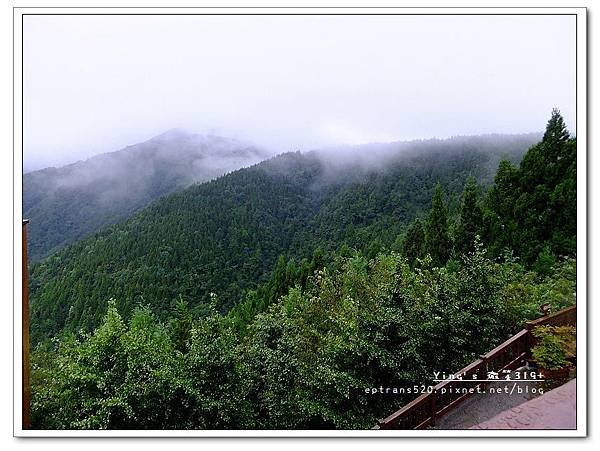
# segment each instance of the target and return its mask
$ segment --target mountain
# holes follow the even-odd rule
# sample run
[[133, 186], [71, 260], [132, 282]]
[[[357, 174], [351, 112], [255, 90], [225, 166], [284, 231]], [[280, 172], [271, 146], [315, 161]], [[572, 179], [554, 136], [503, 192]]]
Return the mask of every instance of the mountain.
[[30, 220], [28, 246], [31, 260], [38, 260], [64, 246], [85, 237], [125, 218], [159, 197], [198, 182], [206, 181], [236, 169], [253, 164], [267, 157], [266, 152], [251, 145], [227, 138], [194, 134], [174, 129], [145, 142], [130, 146], [118, 151], [104, 154], [60, 168], [49, 168], [24, 174], [24, 184], [23, 215]]
[[517, 163], [529, 147], [539, 140], [540, 134], [494, 135], [359, 146], [348, 148], [284, 154], [161, 198], [123, 222], [64, 248], [31, 267], [31, 322], [33, 341], [57, 334], [62, 330], [91, 330], [103, 318], [109, 298], [116, 298], [120, 311], [127, 315], [139, 304], [149, 305], [161, 318], [170, 314], [173, 301], [182, 297], [198, 315], [212, 305], [225, 312], [238, 303], [246, 293], [267, 279], [280, 255], [302, 262], [320, 251], [327, 251], [348, 245], [372, 255], [380, 249], [393, 247], [411, 220], [429, 211], [435, 185], [439, 182], [449, 197], [451, 214], [456, 212], [460, 194], [468, 177], [472, 176], [483, 185], [491, 185], [498, 164], [503, 157]]
[[[31, 352], [31, 407], [33, 429], [167, 429], [171, 430], [278, 429], [367, 429], [419, 395], [413, 390], [382, 390], [367, 387], [412, 387], [416, 381], [425, 386], [434, 384], [434, 374], [442, 368], [451, 375], [520, 330], [525, 322], [541, 317], [540, 303], [553, 312], [576, 304], [577, 184], [577, 139], [569, 133], [559, 111], [554, 109], [542, 139], [521, 156], [526, 137], [473, 137], [286, 154], [163, 198], [125, 222], [63, 250], [33, 266], [32, 332], [35, 340], [58, 333], [52, 341], [42, 340]], [[576, 328], [561, 328], [559, 338], [567, 344], [554, 352], [562, 363], [574, 346]], [[533, 353], [540, 367], [549, 359]], [[433, 197], [424, 202], [422, 191]]]

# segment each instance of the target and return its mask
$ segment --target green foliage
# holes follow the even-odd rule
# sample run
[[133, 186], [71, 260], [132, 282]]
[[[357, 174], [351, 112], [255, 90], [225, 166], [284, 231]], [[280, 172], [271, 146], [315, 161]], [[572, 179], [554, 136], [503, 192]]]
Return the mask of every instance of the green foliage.
[[477, 238], [482, 236], [483, 228], [483, 212], [480, 203], [478, 188], [476, 181], [473, 177], [469, 177], [462, 195], [461, 206], [459, 220], [456, 228], [454, 240], [455, 252], [459, 254], [472, 252]]
[[546, 276], [551, 274], [553, 267], [556, 265], [557, 261], [556, 257], [553, 255], [548, 245], [546, 245], [540, 253], [537, 258], [537, 259], [533, 265], [535, 272], [542, 276]]
[[181, 352], [187, 352], [189, 349], [191, 335], [193, 323], [192, 319], [192, 315], [189, 310], [187, 302], [180, 297], [178, 301], [175, 304], [173, 313], [174, 317], [169, 324], [169, 331], [171, 339], [176, 349]]
[[551, 370], [556, 370], [571, 365], [567, 358], [575, 356], [575, 328], [568, 326], [563, 326], [559, 327], [553, 326], [539, 326], [533, 329], [533, 336], [537, 339], [537, 344], [532, 349], [532, 356], [537, 365], [544, 369]]
[[511, 249], [529, 265], [534, 264], [541, 254], [549, 252], [555, 256], [575, 256], [576, 252], [577, 204], [576, 187], [576, 139], [569, 136], [559, 111], [554, 109], [542, 141], [531, 147], [524, 157], [518, 170], [507, 162], [501, 162], [495, 179], [495, 183], [486, 200], [486, 227], [491, 251], [497, 256], [506, 249]]
[[435, 189], [435, 193], [432, 200], [432, 207], [427, 220], [425, 232], [425, 244], [426, 252], [431, 256], [433, 264], [439, 266], [445, 265], [449, 258], [451, 253], [452, 245], [449, 234], [448, 219], [448, 208], [444, 201], [444, 194], [441, 185], [437, 183]]
[[218, 428], [246, 427], [250, 412], [248, 405], [244, 411], [244, 393], [248, 389], [241, 378], [235, 350], [235, 337], [223, 318], [219, 316], [210, 317], [196, 324], [191, 334], [189, 352], [181, 353], [175, 349], [175, 344], [147, 308], [137, 308], [127, 326], [117, 312], [115, 301], [111, 301], [102, 324], [91, 334], [78, 338], [72, 337], [58, 342], [58, 348], [54, 351], [42, 344], [33, 352], [33, 361], [32, 404], [34, 427], [48, 429], [131, 429]]
[[226, 318], [216, 314], [199, 322], [193, 330], [190, 351], [183, 357], [183, 365], [178, 376], [182, 388], [181, 403], [184, 410], [178, 413], [177, 428], [210, 429], [241, 429], [253, 427], [252, 407], [247, 398], [250, 386], [242, 366], [237, 344], [237, 336]]
[[137, 309], [132, 316], [129, 326], [125, 325], [116, 309], [115, 302], [111, 300], [103, 323], [90, 335], [85, 335], [80, 338], [72, 337], [59, 342], [51, 372], [46, 373], [41, 385], [33, 385], [32, 406], [35, 427], [55, 429], [159, 428], [168, 427], [165, 419], [172, 414], [168, 398], [172, 381], [171, 373], [176, 366], [176, 354], [164, 329], [155, 323], [152, 314], [146, 309]]
[[405, 235], [402, 246], [402, 252], [410, 265], [413, 267], [417, 260], [424, 258], [425, 246], [425, 233], [421, 221], [417, 218], [412, 222]]
[[567, 142], [570, 138], [570, 136], [563, 119], [558, 109], [554, 108], [551, 113], [551, 117], [548, 122], [546, 128], [543, 138], [543, 142], [551, 146], [558, 146]]
[[373, 418], [385, 412], [385, 407], [366, 395], [364, 389], [391, 377], [390, 382], [398, 379], [392, 368], [397, 365], [393, 349], [388, 343], [387, 328], [400, 325], [402, 318], [391, 297], [394, 275], [403, 263], [397, 256], [381, 257], [370, 263], [359, 254], [343, 259], [341, 270], [330, 273], [327, 269], [319, 271], [310, 277], [305, 291], [296, 288], [264, 314], [259, 315], [252, 325], [243, 347], [249, 373], [256, 391], [253, 398], [259, 412], [260, 428], [366, 428], [372, 425]]
[[[543, 141], [531, 148], [517, 169], [508, 159], [501, 162], [492, 187], [481, 202], [478, 183], [490, 183], [489, 159], [461, 142], [460, 151], [443, 154], [420, 152], [376, 170], [344, 166], [343, 177], [333, 177], [331, 165], [312, 154], [287, 154], [162, 199], [123, 223], [73, 245], [31, 267], [32, 335], [38, 343], [32, 354], [32, 405], [35, 428], [275, 429], [368, 428], [415, 396], [368, 393], [367, 388], [404, 387], [430, 383], [434, 371], [455, 371], [506, 339], [528, 320], [540, 317], [540, 304], [549, 303], [553, 311], [576, 303], [575, 224], [575, 139], [569, 137], [558, 112], [553, 112]], [[574, 353], [571, 330], [536, 331], [540, 344], [534, 355], [543, 367], [554, 367]], [[455, 222], [454, 246], [448, 229]], [[455, 201], [462, 191], [460, 209]]]
[[[557, 268], [551, 278], [538, 281], [515, 262], [500, 263], [487, 258], [479, 243], [473, 252], [456, 261], [453, 268], [434, 266], [426, 256], [419, 267], [412, 270], [404, 258], [395, 253], [384, 253], [369, 261], [362, 253], [345, 248], [307, 278], [303, 287], [299, 282], [268, 306], [248, 317], [214, 314], [193, 322], [187, 345], [178, 350], [178, 327], [164, 328], [147, 308], [137, 308], [127, 325], [118, 314], [115, 301], [110, 302], [102, 323], [91, 335], [69, 336], [38, 346], [33, 353], [32, 383], [34, 426], [38, 428], [180, 428], [185, 429], [294, 428], [369, 428], [375, 421], [414, 397], [366, 393], [365, 388], [391, 386], [402, 387], [431, 381], [434, 370], [454, 371], [493, 347], [520, 327], [522, 305], [506, 294], [516, 285], [526, 285], [529, 292], [541, 292], [551, 286], [562, 287], [562, 279], [574, 277], [574, 261]], [[190, 318], [184, 303], [178, 302], [169, 325], [182, 320], [186, 325]], [[239, 334], [234, 318], [243, 324], [244, 335]]]
[[489, 245], [490, 252], [494, 255], [502, 255], [505, 251], [514, 249], [514, 238], [517, 232], [517, 224], [514, 218], [514, 201], [513, 197], [519, 186], [518, 171], [510, 161], [506, 160], [502, 160], [499, 165], [497, 172], [494, 179], [494, 183], [488, 192], [484, 202], [485, 202], [484, 214], [485, 240]]
[[[123, 222], [65, 248], [31, 266], [30, 288], [31, 306], [31, 334], [33, 343], [64, 332], [91, 331], [101, 322], [108, 297], [118, 298], [120, 313], [127, 319], [137, 304], [148, 304], [162, 322], [170, 317], [172, 302], [181, 296], [195, 318], [207, 315], [211, 292], [218, 294], [220, 312], [226, 312], [256, 291], [258, 303], [270, 304], [274, 297], [259, 290], [268, 280], [281, 255], [296, 265], [295, 271], [303, 271], [304, 279], [316, 269], [324, 266], [315, 250], [325, 253], [333, 252], [343, 244], [362, 251], [371, 257], [390, 246], [413, 218], [428, 212], [436, 179], [451, 197], [457, 196], [463, 189], [464, 182], [471, 173], [482, 183], [491, 182], [491, 170], [502, 153], [509, 152], [516, 160], [532, 140], [532, 136], [514, 137], [491, 136], [417, 142], [391, 153], [384, 168], [361, 163], [329, 164], [320, 153], [285, 154], [162, 198]], [[280, 294], [286, 292], [281, 278], [275, 285]]]
[[194, 183], [207, 181], [239, 167], [255, 163], [265, 157], [265, 152], [230, 139], [213, 136], [191, 135], [181, 131], [173, 130], [150, 140], [128, 147], [119, 151], [103, 154], [59, 168], [49, 168], [23, 174], [23, 217], [31, 219], [28, 228], [28, 253], [30, 260], [37, 261], [65, 246], [123, 220], [161, 196], [183, 189]]
[[542, 276], [533, 271], [527, 271], [525, 267], [508, 258], [504, 266], [509, 269], [517, 276], [508, 282], [502, 289], [501, 295], [504, 302], [513, 316], [511, 321], [516, 324], [523, 325], [526, 320], [541, 317], [540, 305], [548, 304], [552, 312], [576, 304], [576, 261], [572, 259], [567, 259], [553, 266], [550, 274]]

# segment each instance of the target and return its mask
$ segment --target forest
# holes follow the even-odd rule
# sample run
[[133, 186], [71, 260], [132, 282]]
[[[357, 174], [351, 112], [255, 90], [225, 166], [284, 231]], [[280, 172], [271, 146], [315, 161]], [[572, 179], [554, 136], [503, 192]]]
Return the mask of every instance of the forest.
[[224, 314], [248, 292], [267, 280], [281, 255], [306, 272], [314, 253], [331, 253], [344, 244], [365, 253], [370, 259], [383, 249], [399, 249], [403, 233], [412, 219], [427, 214], [437, 181], [444, 188], [450, 214], [456, 214], [463, 185], [470, 176], [486, 186], [492, 182], [495, 170], [504, 155], [516, 163], [534, 141], [532, 135], [462, 138], [407, 144], [402, 147], [371, 146], [367, 148], [343, 149], [346, 161], [338, 153], [300, 152], [287, 153], [161, 198], [125, 221], [58, 251], [31, 266], [32, 337], [35, 342], [64, 331], [94, 330], [104, 316], [109, 298], [119, 299], [119, 309], [127, 318], [138, 304], [148, 304], [162, 321], [169, 317], [172, 302], [180, 297], [188, 303], [197, 317], [203, 315], [210, 302], [210, 293], [218, 293], [218, 310]]
[[513, 143], [494, 153], [487, 142], [457, 139], [439, 143], [425, 142], [400, 157], [381, 152], [386, 164], [337, 164], [317, 153], [289, 153], [163, 197], [125, 221], [60, 250], [31, 266], [32, 402], [33, 428], [51, 429], [364, 429], [412, 398], [367, 393], [366, 387], [426, 385], [436, 370], [454, 371], [510, 336], [527, 320], [539, 316], [542, 302], [556, 309], [576, 303], [576, 137], [570, 135], [558, 110], [553, 110], [542, 138], [525, 151]]
[[30, 219], [28, 249], [30, 260], [37, 261], [76, 241], [100, 231], [108, 226], [123, 220], [161, 196], [185, 188], [194, 183], [208, 181], [227, 172], [258, 162], [266, 157], [265, 151], [235, 140], [216, 136], [192, 134], [178, 129], [173, 129], [144, 142], [113, 152], [103, 154], [59, 168], [53, 167], [25, 173], [23, 177], [23, 216]]

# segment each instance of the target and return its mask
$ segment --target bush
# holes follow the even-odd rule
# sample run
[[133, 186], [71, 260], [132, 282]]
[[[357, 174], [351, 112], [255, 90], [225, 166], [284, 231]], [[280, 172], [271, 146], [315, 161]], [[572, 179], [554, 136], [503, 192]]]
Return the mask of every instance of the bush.
[[567, 359], [575, 356], [575, 328], [568, 326], [538, 326], [533, 331], [534, 337], [538, 339], [538, 344], [532, 348], [532, 355], [533, 359], [539, 367], [549, 370], [556, 370], [571, 365]]
[[[439, 268], [426, 256], [413, 268], [397, 253], [380, 253], [371, 261], [357, 251], [345, 250], [328, 265], [297, 281], [288, 292], [260, 305], [251, 295], [248, 309], [237, 308], [239, 315], [221, 316], [212, 305], [210, 315], [194, 320], [183, 301], [175, 304], [172, 320], [164, 326], [148, 308], [138, 307], [128, 321], [121, 319], [115, 300], [110, 302], [103, 322], [93, 333], [67, 336], [34, 349], [32, 356], [32, 408], [34, 427], [45, 429], [248, 429], [363, 429], [415, 397], [411, 395], [366, 394], [365, 387], [404, 387], [431, 382], [434, 371], [456, 371], [497, 345], [522, 326], [522, 319], [534, 319], [540, 301], [555, 301], [552, 306], [571, 301], [575, 264], [568, 261], [555, 267], [553, 277], [537, 278], [513, 261], [498, 262], [488, 258], [479, 244], [473, 251]], [[550, 369], [562, 367], [575, 352], [574, 328], [536, 328], [540, 344], [533, 353], [540, 366]]]

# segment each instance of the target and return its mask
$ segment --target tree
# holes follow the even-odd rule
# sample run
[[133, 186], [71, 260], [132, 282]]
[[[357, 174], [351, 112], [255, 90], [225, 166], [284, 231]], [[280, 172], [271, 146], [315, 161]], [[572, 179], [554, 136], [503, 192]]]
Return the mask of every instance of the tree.
[[325, 259], [323, 249], [319, 246], [314, 250], [310, 266], [310, 275], [312, 275], [315, 271], [323, 269], [325, 265]]
[[551, 117], [548, 121], [542, 142], [547, 145], [551, 146], [555, 146], [566, 143], [570, 137], [569, 133], [560, 112], [557, 108], [554, 108], [551, 113]]
[[517, 228], [514, 217], [514, 205], [520, 188], [518, 174], [518, 169], [509, 161], [504, 159], [500, 161], [498, 169], [494, 179], [494, 184], [488, 192], [485, 199], [484, 220], [484, 236], [492, 255], [501, 255], [507, 248], [514, 249], [513, 245], [515, 232]]
[[193, 324], [192, 317], [187, 302], [186, 303], [180, 295], [180, 298], [176, 301], [174, 309], [174, 319], [171, 321], [170, 326], [171, 337], [176, 349], [184, 353], [189, 350], [189, 341], [191, 337], [191, 332]]
[[516, 250], [528, 264], [534, 263], [548, 242], [554, 255], [574, 255], [576, 250], [576, 139], [570, 137], [559, 111], [554, 109], [541, 142], [531, 147], [522, 160], [519, 170], [519, 189], [514, 204], [515, 221], [518, 225], [514, 246]]
[[280, 255], [277, 262], [274, 273], [272, 277], [269, 289], [270, 294], [269, 297], [269, 301], [272, 302], [276, 300], [281, 296], [287, 291], [287, 279], [286, 275], [287, 265], [284, 255]]
[[430, 254], [433, 264], [437, 266], [443, 266], [449, 258], [452, 247], [448, 229], [448, 210], [443, 198], [444, 194], [441, 185], [438, 183], [435, 188], [435, 192], [432, 201], [432, 208], [430, 212], [426, 226], [425, 236], [426, 240], [426, 253]]
[[577, 152], [576, 138], [571, 138], [559, 110], [554, 109], [548, 122], [542, 141], [532, 146], [524, 156], [518, 168], [506, 161], [501, 162], [496, 175], [494, 185], [486, 196], [485, 221], [485, 237], [492, 255], [499, 255], [509, 248], [529, 266], [535, 265], [536, 261], [551, 260], [553, 256], [574, 256], [576, 252], [576, 209], [577, 199], [576, 192], [577, 182], [576, 178]]
[[473, 177], [469, 177], [465, 186], [462, 197], [459, 221], [457, 227], [455, 235], [455, 250], [459, 253], [467, 253], [474, 251], [474, 244], [477, 236], [481, 236], [482, 232], [483, 218], [482, 209], [480, 203], [477, 183]]
[[416, 260], [424, 256], [425, 240], [425, 233], [421, 222], [419, 218], [416, 218], [411, 224], [408, 229], [402, 245], [402, 252], [411, 267], [415, 264]]

